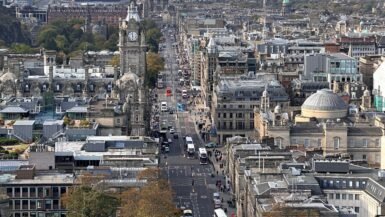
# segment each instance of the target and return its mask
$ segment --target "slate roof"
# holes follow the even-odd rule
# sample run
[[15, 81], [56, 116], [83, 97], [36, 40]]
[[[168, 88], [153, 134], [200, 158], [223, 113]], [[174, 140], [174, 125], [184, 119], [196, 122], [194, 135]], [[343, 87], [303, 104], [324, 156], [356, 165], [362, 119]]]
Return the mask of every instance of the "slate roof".
[[380, 127], [348, 127], [348, 136], [382, 136], [382, 131]]
[[23, 108], [24, 107], [16, 106], [8, 106], [4, 108], [5, 109], [0, 110], [0, 113], [26, 113], [29, 111]]

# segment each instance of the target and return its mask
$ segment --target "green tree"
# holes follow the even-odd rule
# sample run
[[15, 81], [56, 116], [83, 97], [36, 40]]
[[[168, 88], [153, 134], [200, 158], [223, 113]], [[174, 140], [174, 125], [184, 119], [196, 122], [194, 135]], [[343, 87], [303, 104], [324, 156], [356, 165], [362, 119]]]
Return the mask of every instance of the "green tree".
[[34, 53], [35, 51], [36, 50], [32, 48], [28, 45], [27, 44], [13, 43], [11, 46], [11, 51], [15, 53]]
[[152, 52], [148, 52], [147, 55], [147, 64], [146, 81], [146, 85], [152, 88], [154, 87], [156, 82], [157, 76], [160, 71], [164, 70], [164, 60], [159, 54]]
[[94, 189], [89, 186], [82, 185], [71, 188], [63, 197], [64, 204], [68, 210], [67, 217], [105, 217], [114, 216], [114, 215], [119, 204], [118, 199], [115, 197]]
[[68, 44], [69, 46], [67, 38], [63, 35], [57, 35], [55, 39], [55, 44], [56, 42], [57, 47], [59, 50], [63, 50], [63, 51], [67, 49], [68, 49]]

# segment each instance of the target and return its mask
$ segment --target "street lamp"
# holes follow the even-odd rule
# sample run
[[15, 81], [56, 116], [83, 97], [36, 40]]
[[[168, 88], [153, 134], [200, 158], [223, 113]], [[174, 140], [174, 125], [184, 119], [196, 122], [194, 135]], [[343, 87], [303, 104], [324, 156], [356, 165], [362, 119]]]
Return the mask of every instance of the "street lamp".
[[14, 93], [16, 99], [17, 97], [17, 89], [18, 79], [15, 79], [14, 82]]

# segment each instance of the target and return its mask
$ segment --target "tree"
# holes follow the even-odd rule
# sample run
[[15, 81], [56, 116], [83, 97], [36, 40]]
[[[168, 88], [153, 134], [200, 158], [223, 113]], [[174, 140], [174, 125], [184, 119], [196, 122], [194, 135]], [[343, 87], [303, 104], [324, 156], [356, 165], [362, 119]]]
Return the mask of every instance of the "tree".
[[109, 63], [114, 67], [118, 67], [120, 64], [120, 55], [114, 55], [111, 59]]
[[163, 179], [159, 179], [160, 171], [157, 169], [148, 169], [143, 171], [138, 175], [138, 179], [147, 179], [148, 184], [141, 188], [137, 188], [131, 189], [122, 193], [121, 201], [122, 200], [121, 216], [126, 217], [173, 217], [180, 216], [173, 202], [173, 193], [167, 181]]
[[35, 52], [35, 49], [32, 48], [28, 45], [27, 44], [13, 43], [11, 46], [11, 51], [15, 53], [23, 53], [23, 54], [27, 53], [31, 53]]
[[150, 87], [154, 87], [156, 82], [157, 76], [160, 71], [164, 70], [164, 60], [159, 54], [151, 52], [148, 52], [147, 55], [147, 66], [146, 81], [146, 85]]
[[98, 190], [96, 190], [89, 186], [83, 185], [72, 187], [63, 197], [64, 204], [68, 211], [67, 216], [70, 217], [109, 217], [114, 215], [119, 204], [118, 199], [115, 197], [107, 194]]

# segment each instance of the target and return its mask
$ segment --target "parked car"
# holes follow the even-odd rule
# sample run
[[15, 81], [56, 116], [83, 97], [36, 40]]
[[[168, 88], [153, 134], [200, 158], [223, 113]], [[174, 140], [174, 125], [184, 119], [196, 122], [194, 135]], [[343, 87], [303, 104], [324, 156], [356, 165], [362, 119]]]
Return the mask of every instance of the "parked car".
[[174, 133], [173, 137], [174, 139], [178, 139], [178, 134], [176, 133]]
[[175, 132], [176, 131], [172, 128], [169, 130], [170, 134], [174, 134]]
[[205, 148], [216, 148], [217, 146], [217, 144], [213, 142], [211, 142], [206, 144], [205, 143]]

